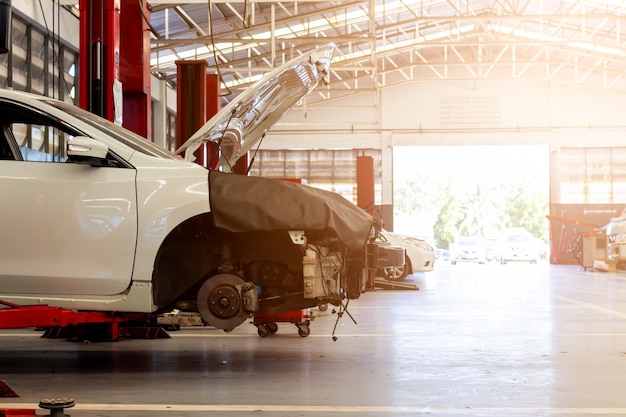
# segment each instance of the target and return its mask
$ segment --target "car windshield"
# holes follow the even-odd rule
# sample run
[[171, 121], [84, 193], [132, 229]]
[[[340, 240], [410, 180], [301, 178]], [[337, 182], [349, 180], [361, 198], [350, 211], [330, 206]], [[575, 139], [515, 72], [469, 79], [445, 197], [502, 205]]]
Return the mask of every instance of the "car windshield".
[[526, 235], [509, 235], [506, 239], [510, 242], [527, 242], [531, 240], [531, 237]]
[[169, 159], [178, 159], [173, 153], [158, 145], [126, 129], [119, 125], [71, 104], [66, 103], [54, 100], [42, 99], [41, 101], [59, 109], [75, 117], [121, 142], [127, 146], [139, 152], [155, 157]]
[[477, 239], [471, 238], [462, 238], [456, 243], [459, 245], [470, 246], [475, 245], [479, 245], [480, 243]]

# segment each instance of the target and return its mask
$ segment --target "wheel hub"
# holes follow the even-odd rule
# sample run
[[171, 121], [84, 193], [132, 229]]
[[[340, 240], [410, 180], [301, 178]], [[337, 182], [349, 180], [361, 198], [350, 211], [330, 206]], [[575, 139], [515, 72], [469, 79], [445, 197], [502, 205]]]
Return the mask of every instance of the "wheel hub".
[[229, 274], [219, 274], [211, 277], [204, 283], [198, 292], [198, 310], [203, 319], [206, 323], [219, 329], [227, 330], [231, 330], [243, 323], [249, 316], [259, 308], [256, 302], [256, 290], [253, 284], [247, 283], [237, 275]]
[[238, 291], [236, 287], [229, 284], [222, 284], [213, 289], [210, 290], [208, 296], [208, 307], [210, 311], [214, 316], [225, 319], [229, 318], [237, 314], [241, 307], [241, 299]]
[[246, 318], [246, 313], [244, 309], [244, 299], [240, 290], [245, 286], [245, 282], [238, 276], [231, 274], [219, 274], [209, 278], [201, 287], [198, 293], [197, 298], [198, 309], [202, 317], [206, 323], [217, 328], [226, 330], [230, 330], [241, 324]]

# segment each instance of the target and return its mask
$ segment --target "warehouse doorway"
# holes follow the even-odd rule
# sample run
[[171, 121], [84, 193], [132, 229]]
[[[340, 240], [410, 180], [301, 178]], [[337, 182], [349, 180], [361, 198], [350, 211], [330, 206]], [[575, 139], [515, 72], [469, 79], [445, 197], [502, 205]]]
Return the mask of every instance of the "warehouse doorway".
[[393, 181], [394, 230], [405, 234], [426, 237], [435, 242], [438, 247], [447, 248], [453, 238], [460, 235], [476, 235], [486, 239], [496, 239], [505, 229], [513, 227], [524, 227], [547, 245], [549, 241], [549, 225], [546, 216], [549, 212], [550, 165], [549, 145], [543, 145], [511, 146], [435, 146], [395, 147], [393, 151]]

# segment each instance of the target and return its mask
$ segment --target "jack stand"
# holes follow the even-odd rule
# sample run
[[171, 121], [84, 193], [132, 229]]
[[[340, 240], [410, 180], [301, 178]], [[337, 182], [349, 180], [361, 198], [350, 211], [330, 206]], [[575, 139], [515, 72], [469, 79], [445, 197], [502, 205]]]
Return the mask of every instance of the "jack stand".
[[65, 414], [64, 411], [65, 408], [70, 408], [75, 406], [74, 400], [70, 398], [58, 398], [54, 399], [44, 399], [40, 401], [39, 406], [40, 408], [49, 409], [51, 417], [69, 417], [69, 415]]

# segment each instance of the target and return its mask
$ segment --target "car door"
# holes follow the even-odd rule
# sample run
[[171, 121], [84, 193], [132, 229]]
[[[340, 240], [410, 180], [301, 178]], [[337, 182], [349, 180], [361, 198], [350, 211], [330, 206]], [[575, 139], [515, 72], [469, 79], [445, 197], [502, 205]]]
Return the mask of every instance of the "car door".
[[96, 167], [66, 161], [65, 144], [70, 137], [78, 134], [70, 126], [43, 113], [15, 104], [0, 103], [0, 120], [2, 131], [0, 138], [0, 191], [2, 198], [0, 209], [0, 294], [108, 295], [121, 293], [130, 285], [135, 251], [137, 228], [135, 170], [129, 167]]

